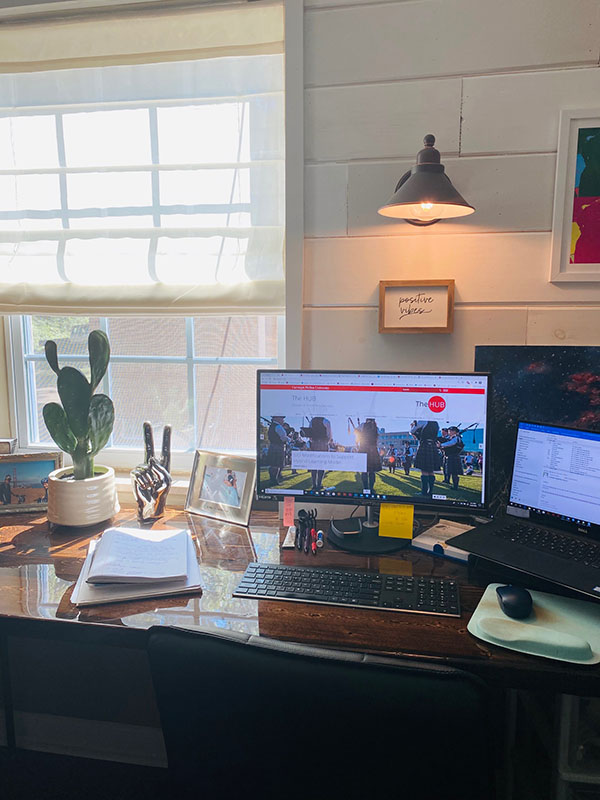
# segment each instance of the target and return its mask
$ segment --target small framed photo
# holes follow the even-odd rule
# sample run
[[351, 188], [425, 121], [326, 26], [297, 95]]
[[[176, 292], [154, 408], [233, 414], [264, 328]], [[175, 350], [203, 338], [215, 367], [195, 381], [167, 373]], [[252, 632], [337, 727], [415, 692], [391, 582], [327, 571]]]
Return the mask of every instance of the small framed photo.
[[453, 328], [454, 280], [427, 280], [407, 281], [380, 281], [379, 286], [379, 333], [451, 333]]
[[54, 470], [62, 467], [63, 455], [59, 450], [52, 452], [18, 453], [0, 455], [0, 514], [46, 511], [48, 503], [48, 476]]
[[578, 110], [570, 109], [561, 111], [559, 134], [552, 232], [552, 247], [550, 281], [555, 283], [568, 282], [600, 282], [600, 239], [598, 235], [600, 224], [600, 108]]
[[254, 492], [256, 473], [256, 461], [252, 458], [234, 456], [206, 451], [196, 450], [185, 507], [186, 511], [221, 520], [248, 526]]

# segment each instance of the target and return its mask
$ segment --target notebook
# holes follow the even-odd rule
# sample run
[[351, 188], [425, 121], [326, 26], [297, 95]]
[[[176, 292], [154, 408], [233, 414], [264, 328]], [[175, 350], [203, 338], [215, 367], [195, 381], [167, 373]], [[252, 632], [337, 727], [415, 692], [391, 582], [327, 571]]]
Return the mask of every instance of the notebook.
[[448, 544], [489, 560], [594, 598], [600, 598], [600, 433], [552, 425], [521, 421], [518, 425], [509, 503], [505, 514], [492, 522], [475, 528], [449, 540]]
[[177, 580], [139, 584], [125, 584], [121, 583], [105, 584], [88, 584], [87, 580], [97, 544], [99, 540], [92, 540], [89, 546], [88, 553], [71, 597], [71, 602], [79, 606], [123, 601], [133, 599], [148, 598], [179, 594], [196, 593], [201, 590], [200, 575], [200, 570], [194, 542], [190, 534], [186, 531], [187, 541], [187, 574], [183, 580]]
[[138, 529], [120, 528], [108, 528], [102, 535], [95, 548], [88, 576], [86, 580], [87, 584], [128, 583], [148, 583], [166, 581], [183, 580], [187, 574], [187, 543], [188, 533], [184, 530], [170, 530], [146, 531]]

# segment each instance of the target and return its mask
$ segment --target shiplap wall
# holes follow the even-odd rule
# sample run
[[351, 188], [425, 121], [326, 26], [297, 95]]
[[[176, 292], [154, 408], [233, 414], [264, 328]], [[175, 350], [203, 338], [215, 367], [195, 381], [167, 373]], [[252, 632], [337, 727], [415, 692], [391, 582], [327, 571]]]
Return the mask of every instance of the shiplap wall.
[[[600, 107], [600, 2], [594, 0], [375, 0], [304, 0], [305, 178], [304, 366], [315, 368], [376, 369], [472, 369], [475, 344], [600, 344], [600, 283], [551, 285], [548, 280], [559, 113], [562, 108]], [[447, 172], [459, 191], [478, 209], [474, 215], [422, 229], [380, 217], [375, 210], [390, 197], [400, 175], [413, 164], [425, 133], [435, 133]], [[451, 335], [380, 335], [377, 330], [377, 290], [380, 279], [454, 278], [456, 282], [455, 330]]]

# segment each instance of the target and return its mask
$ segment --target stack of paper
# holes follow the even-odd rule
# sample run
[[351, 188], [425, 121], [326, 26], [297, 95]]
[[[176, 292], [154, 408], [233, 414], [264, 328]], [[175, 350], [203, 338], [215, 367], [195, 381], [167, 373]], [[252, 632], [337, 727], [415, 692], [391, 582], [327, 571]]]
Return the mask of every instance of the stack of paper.
[[86, 559], [72, 595], [72, 602], [77, 605], [86, 605], [120, 601], [130, 599], [194, 592], [200, 589], [200, 573], [193, 541], [189, 531], [147, 531], [123, 528], [111, 528], [106, 530], [100, 539], [91, 541]]

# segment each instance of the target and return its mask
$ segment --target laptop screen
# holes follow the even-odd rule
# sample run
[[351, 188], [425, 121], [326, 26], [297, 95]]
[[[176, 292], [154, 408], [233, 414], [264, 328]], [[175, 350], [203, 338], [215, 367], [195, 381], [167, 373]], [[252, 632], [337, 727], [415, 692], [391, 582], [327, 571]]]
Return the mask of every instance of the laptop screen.
[[600, 525], [600, 433], [577, 430], [544, 424], [519, 422], [510, 496], [510, 504], [515, 507], [546, 515], [566, 523], [573, 523], [580, 528]]

